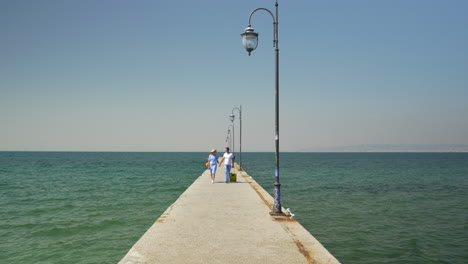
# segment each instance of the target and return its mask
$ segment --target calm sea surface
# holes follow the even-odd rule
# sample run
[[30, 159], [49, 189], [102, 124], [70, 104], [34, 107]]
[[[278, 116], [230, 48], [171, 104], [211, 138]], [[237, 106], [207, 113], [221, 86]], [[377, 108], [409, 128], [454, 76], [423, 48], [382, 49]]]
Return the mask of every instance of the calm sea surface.
[[[292, 209], [300, 223], [343, 263], [369, 264], [382, 263], [468, 263], [468, 153], [280, 153], [282, 206]], [[0, 152], [0, 263], [117, 263], [154, 222], [204, 170], [204, 162], [209, 153], [106, 153], [64, 152]], [[274, 153], [242, 153], [243, 168], [272, 194], [274, 178]]]

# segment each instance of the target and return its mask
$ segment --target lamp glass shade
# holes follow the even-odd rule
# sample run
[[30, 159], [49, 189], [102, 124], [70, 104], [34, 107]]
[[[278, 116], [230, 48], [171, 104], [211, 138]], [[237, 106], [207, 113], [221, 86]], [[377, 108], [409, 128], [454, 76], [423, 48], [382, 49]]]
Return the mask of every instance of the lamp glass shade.
[[255, 50], [258, 44], [258, 33], [254, 32], [253, 28], [249, 27], [247, 28], [246, 28], [245, 32], [241, 34], [242, 38], [242, 44], [250, 56], [250, 53], [251, 51]]
[[233, 122], [235, 118], [235, 115], [231, 115], [229, 116], [231, 121], [232, 122]]

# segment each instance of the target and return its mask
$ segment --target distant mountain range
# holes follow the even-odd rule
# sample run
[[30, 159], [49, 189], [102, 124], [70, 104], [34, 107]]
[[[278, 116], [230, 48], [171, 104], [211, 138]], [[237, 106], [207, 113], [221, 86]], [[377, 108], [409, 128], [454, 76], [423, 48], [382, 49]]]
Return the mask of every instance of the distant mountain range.
[[457, 144], [445, 145], [429, 145], [419, 144], [401, 145], [379, 144], [369, 144], [367, 145], [341, 146], [337, 147], [313, 147], [301, 150], [298, 151], [303, 152], [468, 152], [468, 145]]

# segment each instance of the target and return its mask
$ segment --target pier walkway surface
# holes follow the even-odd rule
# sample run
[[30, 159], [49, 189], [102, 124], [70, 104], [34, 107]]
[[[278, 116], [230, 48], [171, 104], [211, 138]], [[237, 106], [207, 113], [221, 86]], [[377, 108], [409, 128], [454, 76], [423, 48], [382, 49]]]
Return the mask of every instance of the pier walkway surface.
[[244, 171], [239, 171], [238, 166], [230, 172], [237, 172], [237, 182], [224, 183], [224, 165], [217, 169], [215, 184], [211, 182], [209, 169], [207, 170], [166, 210], [129, 251], [119, 264], [150, 263], [232, 263], [240, 264], [249, 263], [303, 263], [332, 264], [339, 263], [317, 240], [294, 219], [288, 216], [276, 216], [270, 215], [273, 202], [273, 198]]

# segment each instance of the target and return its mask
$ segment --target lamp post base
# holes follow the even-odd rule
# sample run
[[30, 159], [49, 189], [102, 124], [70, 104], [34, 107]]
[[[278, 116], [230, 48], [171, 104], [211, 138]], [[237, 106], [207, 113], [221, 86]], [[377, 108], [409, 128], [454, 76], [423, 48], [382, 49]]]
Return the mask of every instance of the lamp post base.
[[269, 212], [270, 216], [286, 216], [286, 214], [282, 212], [270, 212], [270, 214]]
[[272, 213], [282, 213], [282, 207], [280, 201], [280, 188], [281, 184], [279, 183], [278, 182], [278, 178], [277, 181], [274, 185], [275, 187], [274, 193], [275, 191], [274, 204], [272, 209]]
[[281, 209], [281, 205], [274, 205], [271, 212], [269, 213], [272, 214], [283, 214], [282, 210]]

